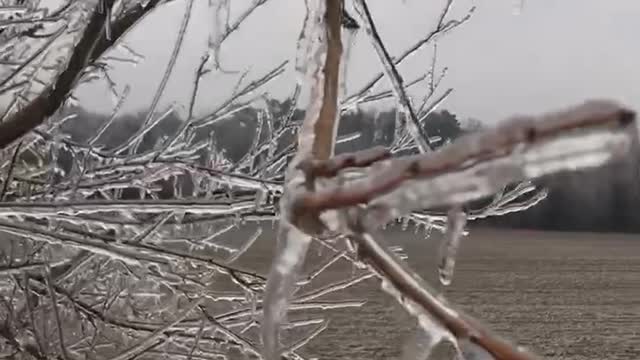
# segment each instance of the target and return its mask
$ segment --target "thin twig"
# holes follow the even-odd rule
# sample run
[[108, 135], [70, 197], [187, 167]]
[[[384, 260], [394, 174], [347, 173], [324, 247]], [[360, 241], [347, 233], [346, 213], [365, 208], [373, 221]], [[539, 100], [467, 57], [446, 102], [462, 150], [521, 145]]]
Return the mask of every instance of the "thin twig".
[[414, 272], [408, 269], [396, 255], [389, 251], [387, 247], [382, 245], [367, 233], [355, 233], [353, 238], [359, 246], [359, 251], [362, 257], [375, 268], [381, 278], [389, 282], [404, 296], [418, 304], [429, 314], [441, 324], [459, 340], [467, 339], [488, 351], [497, 360], [533, 360], [537, 358], [518, 347], [517, 348], [506, 341], [493, 334], [470, 317], [454, 309], [442, 299], [434, 295], [433, 290]]
[[405, 90], [404, 82], [378, 33], [376, 26], [365, 0], [355, 0], [356, 8], [363, 19], [366, 30], [383, 65], [386, 74], [393, 86], [392, 87], [395, 93], [401, 108], [408, 119], [404, 119], [409, 132], [418, 146], [419, 152], [424, 153], [435, 148], [428, 142], [429, 136], [421, 125], [417, 115]]
[[53, 289], [49, 264], [45, 262], [45, 282], [49, 291], [49, 295], [51, 299], [54, 315], [56, 321], [56, 325], [59, 341], [60, 350], [62, 355], [65, 360], [69, 360], [73, 359], [70, 355], [66, 347], [64, 339], [64, 333], [63, 328], [62, 321], [58, 307], [58, 303], [56, 293]]
[[8, 189], [13, 179], [13, 172], [23, 143], [21, 140], [17, 145], [14, 151], [8, 171], [3, 184], [2, 190], [0, 193], [0, 202], [5, 201]]

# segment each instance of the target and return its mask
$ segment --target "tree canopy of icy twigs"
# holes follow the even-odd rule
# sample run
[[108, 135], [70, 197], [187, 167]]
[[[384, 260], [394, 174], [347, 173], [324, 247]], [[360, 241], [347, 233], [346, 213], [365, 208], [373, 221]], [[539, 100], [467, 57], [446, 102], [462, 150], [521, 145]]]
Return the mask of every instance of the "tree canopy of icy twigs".
[[[473, 6], [460, 15], [452, 13], [453, 0], [445, 0], [432, 28], [416, 36], [413, 46], [395, 55], [384, 45], [366, 0], [306, 0], [306, 15], [296, 43], [296, 60], [284, 61], [261, 73], [240, 70], [226, 97], [202, 111], [203, 89], [217, 76], [229, 75], [225, 46], [244, 25], [267, 7], [271, 0], [0, 0], [0, 357], [34, 359], [132, 359], [323, 358], [305, 350], [306, 345], [330, 326], [332, 310], [363, 306], [367, 299], [343, 297], [344, 291], [363, 282], [374, 282], [415, 318], [421, 344], [402, 354], [405, 359], [426, 359], [437, 343], [450, 342], [460, 359], [536, 359], [534, 355], [500, 337], [449, 303], [405, 263], [403, 254], [385, 244], [382, 226], [398, 221], [426, 230], [443, 232], [438, 272], [443, 286], [452, 283], [457, 252], [469, 221], [527, 209], [545, 198], [545, 189], [537, 189], [529, 180], [555, 172], [594, 167], [623, 156], [638, 142], [634, 113], [611, 101], [595, 100], [542, 116], [519, 116], [436, 148], [436, 137], [425, 130], [424, 121], [454, 92], [440, 84], [447, 72], [436, 61], [436, 41], [473, 18]], [[170, 57], [142, 117], [134, 127], [119, 120], [132, 88], [113, 80], [114, 66], [123, 63], [143, 67], [151, 62], [127, 41], [148, 16], [168, 5], [181, 14], [176, 37], [168, 42]], [[361, 106], [391, 101], [398, 110], [392, 139], [360, 151], [336, 154], [335, 147], [359, 137], [338, 131], [341, 116]], [[382, 70], [358, 91], [346, 92], [345, 80], [352, 40], [368, 41]], [[113, 100], [111, 113], [100, 124], [85, 115], [75, 90], [92, 81], [104, 84]], [[186, 32], [197, 8], [209, 7], [207, 47], [199, 54], [185, 53]], [[237, 157], [222, 145], [222, 129], [241, 114], [248, 116], [250, 145]], [[398, 66], [424, 48], [433, 48], [427, 71], [421, 77], [405, 80]], [[288, 70], [296, 73], [288, 97], [276, 107], [268, 87]], [[186, 104], [166, 100], [169, 81], [173, 76], [191, 77]], [[249, 261], [254, 248], [273, 255], [270, 267], [260, 267]], [[184, 57], [199, 60], [188, 75], [174, 71]], [[276, 249], [259, 246], [274, 232], [278, 235]], [[330, 268], [346, 265], [349, 270], [327, 276]], [[426, 90], [417, 97], [407, 91], [417, 87]], [[166, 127], [177, 111], [186, 115]]]

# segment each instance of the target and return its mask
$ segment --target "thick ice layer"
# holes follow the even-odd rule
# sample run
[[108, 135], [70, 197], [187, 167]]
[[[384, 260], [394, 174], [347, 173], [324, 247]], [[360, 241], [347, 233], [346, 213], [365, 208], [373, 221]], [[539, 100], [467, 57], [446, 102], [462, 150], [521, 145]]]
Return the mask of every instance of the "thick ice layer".
[[[285, 318], [290, 299], [296, 285], [298, 273], [304, 261], [311, 240], [310, 236], [297, 229], [290, 221], [291, 200], [305, 185], [305, 174], [296, 167], [300, 161], [310, 156], [315, 139], [315, 123], [319, 118], [320, 110], [324, 101], [323, 72], [327, 49], [323, 20], [325, 15], [325, 2], [321, 0], [307, 0], [308, 11], [303, 30], [298, 43], [298, 56], [296, 66], [299, 73], [299, 81], [311, 84], [310, 102], [298, 137], [298, 150], [286, 173], [284, 190], [285, 194], [281, 200], [281, 216], [277, 247], [265, 290], [264, 305], [264, 315], [262, 326], [263, 355], [266, 360], [276, 360], [280, 358], [280, 342], [279, 338], [280, 328]], [[303, 72], [306, 76], [302, 77]]]
[[600, 166], [629, 148], [631, 140], [627, 133], [610, 133], [606, 132], [577, 135], [560, 138], [531, 146], [508, 156], [472, 164], [467, 167], [431, 177], [406, 181], [402, 186], [372, 201], [373, 205], [390, 209], [390, 219], [395, 218], [414, 210], [459, 204], [478, 199], [499, 191], [502, 187], [521, 180], [538, 177], [555, 172]]
[[262, 323], [262, 338], [264, 349], [263, 356], [268, 360], [274, 360], [279, 359], [280, 340], [279, 339], [280, 327], [285, 319], [290, 299], [296, 284], [298, 273], [304, 261], [312, 237], [303, 233], [283, 218], [280, 223], [276, 253], [268, 279], [264, 297], [264, 315]]

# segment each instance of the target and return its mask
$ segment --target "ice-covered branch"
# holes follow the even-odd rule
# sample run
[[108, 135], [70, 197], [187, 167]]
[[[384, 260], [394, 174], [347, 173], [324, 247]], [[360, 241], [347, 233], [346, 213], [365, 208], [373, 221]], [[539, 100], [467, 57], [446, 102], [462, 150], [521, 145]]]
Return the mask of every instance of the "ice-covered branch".
[[[298, 165], [304, 161], [327, 160], [333, 153], [336, 139], [337, 129], [340, 64], [342, 54], [341, 19], [343, 7], [342, 0], [310, 0], [307, 4], [309, 8], [299, 46], [309, 52], [299, 54], [310, 60], [303, 62], [308, 73], [304, 74], [310, 88], [310, 103], [298, 136], [298, 149], [288, 168], [285, 178], [285, 194], [280, 200], [281, 216], [278, 234], [278, 244], [269, 275], [264, 299], [265, 307], [261, 332], [264, 348], [263, 355], [268, 360], [277, 360], [282, 352], [280, 341], [280, 327], [285, 317], [290, 298], [295, 288], [296, 277], [304, 261], [312, 236], [298, 229], [292, 222], [292, 218], [299, 215], [292, 213], [292, 200], [302, 191], [309, 190], [312, 184]], [[314, 223], [308, 223], [305, 227], [314, 227]]]
[[386, 74], [390, 81], [403, 113], [405, 124], [414, 141], [418, 144], [418, 149], [422, 154], [430, 150], [434, 150], [432, 146], [428, 141], [429, 136], [424, 130], [419, 121], [418, 116], [405, 90], [404, 82], [382, 40], [379, 35], [374, 21], [368, 7], [366, 0], [355, 0], [356, 8], [362, 18], [367, 32], [379, 57]]
[[[214, 14], [209, 49], [193, 54], [184, 53], [187, 26], [199, 2], [186, 1], [169, 5], [185, 10], [166, 70], [139, 124], [122, 112], [134, 91], [130, 84], [118, 85], [110, 63], [142, 65], [143, 55], [125, 43], [126, 33], [138, 26], [151, 11], [172, 2], [159, 0], [66, 0], [53, 9], [43, 1], [0, 0], [0, 38], [8, 44], [0, 49], [0, 93], [8, 105], [0, 114], [0, 313], [7, 318], [0, 330], [0, 340], [11, 356], [72, 359], [90, 354], [107, 359], [168, 356], [189, 359], [223, 358], [234, 350], [252, 357], [303, 359], [299, 350], [332, 323], [323, 313], [363, 306], [367, 300], [352, 297], [352, 288], [376, 278], [415, 318], [433, 342], [451, 340], [462, 353], [488, 353], [496, 359], [530, 359], [524, 354], [448, 304], [401, 261], [408, 255], [379, 241], [375, 228], [396, 219], [446, 233], [439, 261], [444, 284], [451, 280], [456, 253], [467, 221], [527, 209], [545, 198], [546, 190], [537, 190], [527, 179], [555, 172], [596, 166], [621, 156], [637, 140], [633, 113], [609, 102], [593, 102], [561, 114], [517, 119], [427, 152], [438, 141], [423, 134], [428, 117], [453, 93], [442, 81], [447, 70], [436, 61], [437, 47], [425, 73], [405, 81], [397, 66], [439, 37], [469, 20], [473, 8], [459, 19], [452, 18], [453, 0], [446, 0], [432, 27], [408, 49], [394, 56], [382, 41], [365, 0], [309, 0], [294, 65], [286, 59], [255, 75], [248, 68], [234, 73], [221, 69], [219, 59], [246, 20], [266, 8], [267, 0], [252, 0], [243, 5], [230, 0], [210, 1]], [[406, 122], [388, 139], [375, 127], [372, 142], [390, 146], [334, 155], [336, 144], [366, 140], [367, 131], [338, 134], [339, 117], [383, 99], [394, 99]], [[348, 49], [343, 52], [341, 29], [348, 29], [344, 40], [353, 43], [355, 28], [367, 32], [384, 70], [352, 95], [346, 97]], [[104, 81], [114, 102], [104, 118], [75, 106], [72, 90], [93, 81]], [[188, 74], [187, 98], [162, 107], [182, 57], [196, 57]], [[271, 94], [271, 84], [286, 78], [289, 69], [297, 71], [297, 82], [284, 102]], [[269, 231], [278, 222], [277, 241], [268, 277], [254, 256], [270, 253]], [[219, 76], [234, 77], [224, 98], [203, 91], [221, 84]], [[470, 209], [463, 203], [486, 197], [481, 207]], [[424, 88], [414, 105], [407, 92]], [[349, 14], [352, 4], [361, 15], [357, 23]], [[385, 76], [393, 85], [387, 89], [378, 86]], [[347, 289], [349, 298], [338, 296]]]
[[[608, 101], [591, 101], [567, 110], [538, 117], [516, 117], [492, 129], [464, 137], [437, 152], [390, 159], [385, 151], [366, 152], [360, 155], [340, 156], [328, 161], [303, 163], [298, 167], [313, 181], [312, 174], [320, 176], [318, 188], [296, 193], [292, 203], [295, 224], [308, 231], [308, 218], [314, 213], [328, 230], [349, 234], [356, 244], [361, 260], [370, 266], [382, 280], [383, 288], [400, 302], [438, 342], [443, 338], [451, 338], [460, 352], [467, 354], [490, 354], [491, 358], [499, 360], [523, 360], [536, 358], [494, 335], [476, 321], [454, 309], [434, 293], [426, 283], [385, 246], [371, 237], [376, 227], [417, 210], [435, 207], [454, 206], [449, 215], [439, 270], [442, 282], [447, 285], [451, 280], [457, 249], [468, 216], [454, 208], [461, 204], [490, 195], [515, 182], [557, 172], [598, 166], [623, 156], [639, 141], [634, 112]], [[533, 189], [524, 183], [507, 194], [501, 194], [487, 207], [485, 214], [500, 208]], [[369, 171], [359, 174], [354, 180], [344, 179], [337, 181], [347, 170], [369, 165]], [[291, 253], [291, 261], [301, 261], [298, 253]], [[321, 176], [333, 176], [333, 183]]]
[[396, 255], [391, 252], [370, 234], [364, 231], [354, 233], [353, 238], [360, 248], [359, 252], [364, 260], [372, 266], [381, 279], [383, 289], [393, 296], [410, 313], [420, 319], [422, 315], [435, 320], [435, 324], [425, 320], [419, 321], [425, 330], [433, 335], [443, 331], [451, 333], [456, 341], [455, 345], [458, 350], [466, 353], [465, 359], [474, 354], [479, 355], [483, 352], [490, 354], [486, 359], [505, 360], [533, 360], [538, 358], [523, 349], [515, 346], [493, 334], [478, 322], [467, 315], [455, 309], [433, 291], [428, 284], [402, 262]]
[[[431, 30], [424, 36], [418, 40], [411, 46], [404, 51], [399, 55], [393, 57], [394, 61], [393, 64], [397, 66], [416, 53], [425, 46], [431, 43], [437, 38], [449, 32], [459, 26], [465, 23], [470, 19], [472, 14], [475, 10], [475, 7], [471, 7], [467, 14], [460, 19], [454, 19], [447, 21], [445, 21], [453, 3], [453, 0], [447, 0], [446, 4], [438, 20], [435, 28]], [[369, 93], [385, 76], [385, 72], [384, 71], [377, 74], [357, 92], [344, 100], [344, 103], [351, 103], [354, 99]]]
[[[84, 28], [81, 38], [74, 47], [65, 67], [51, 85], [47, 87], [33, 100], [24, 107], [14, 113], [0, 124], [0, 149], [3, 149], [39, 125], [48, 117], [58, 110], [66, 99], [87, 66], [92, 61], [96, 59], [127, 30], [138, 20], [158, 5], [159, 1], [150, 1], [145, 5], [140, 4], [118, 23], [115, 30], [111, 32], [110, 39], [103, 40], [105, 27], [108, 22], [107, 15], [111, 14], [111, 11], [99, 11], [98, 7], [103, 5], [101, 0], [99, 4], [94, 5], [91, 16]], [[106, 6], [113, 6], [115, 1], [105, 1]]]
[[491, 194], [511, 183], [556, 172], [596, 166], [624, 155], [637, 136], [634, 113], [613, 103], [605, 101], [592, 101], [568, 110], [535, 118], [518, 117], [504, 123], [493, 129], [466, 136], [435, 153], [395, 159], [379, 163], [366, 179], [358, 180], [344, 186], [302, 195], [298, 201], [301, 208], [316, 212], [367, 203], [393, 211], [392, 218], [408, 211], [471, 201]]

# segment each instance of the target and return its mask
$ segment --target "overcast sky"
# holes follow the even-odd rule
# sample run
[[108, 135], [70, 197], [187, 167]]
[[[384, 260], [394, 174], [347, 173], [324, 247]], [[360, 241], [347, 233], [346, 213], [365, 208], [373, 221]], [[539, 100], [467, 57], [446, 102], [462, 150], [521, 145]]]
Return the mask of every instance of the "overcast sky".
[[[640, 47], [636, 38], [640, 31], [640, 0], [525, 0], [521, 13], [517, 11], [517, 0], [466, 0], [456, 2], [450, 18], [462, 17], [473, 4], [477, 8], [470, 21], [438, 41], [438, 65], [450, 68], [441, 86], [454, 88], [454, 93], [443, 106], [464, 118], [474, 117], [490, 123], [514, 113], [535, 113], [567, 105], [593, 97], [611, 98], [636, 108], [640, 108]], [[250, 67], [250, 76], [261, 74], [286, 59], [293, 59], [296, 40], [304, 14], [304, 2], [300, 0], [270, 0], [252, 15], [244, 26], [222, 47], [221, 60], [223, 67], [231, 71], [242, 71]], [[125, 63], [114, 64], [117, 70], [111, 73], [121, 89], [128, 83], [133, 88], [125, 108], [132, 109], [148, 106], [165, 69], [188, 0], [177, 0], [146, 18], [144, 23], [127, 37], [126, 42], [145, 56], [137, 66]], [[444, 0], [368, 0], [382, 36], [392, 54], [397, 54], [432, 30]], [[209, 7], [209, 0], [196, 0], [183, 48], [163, 99], [163, 107], [172, 102], [185, 103], [189, 96], [195, 67], [206, 50], [206, 43], [215, 18]], [[356, 35], [347, 75], [347, 88], [352, 92], [382, 69], [363, 31]], [[205, 79], [199, 101], [201, 111], [205, 111], [230, 92], [238, 74], [213, 73]], [[84, 104], [102, 111], [109, 111], [113, 105], [104, 91], [105, 84], [96, 83], [82, 87], [78, 92]], [[430, 65], [432, 47], [428, 47], [401, 67], [404, 78], [409, 79], [425, 71]], [[268, 86], [274, 95], [284, 96], [292, 90], [294, 83], [293, 71], [289, 72]], [[231, 0], [233, 16], [251, 2], [245, 0]], [[123, 49], [115, 49], [114, 55], [124, 55]], [[411, 95], [418, 96], [421, 89], [416, 89]]]

